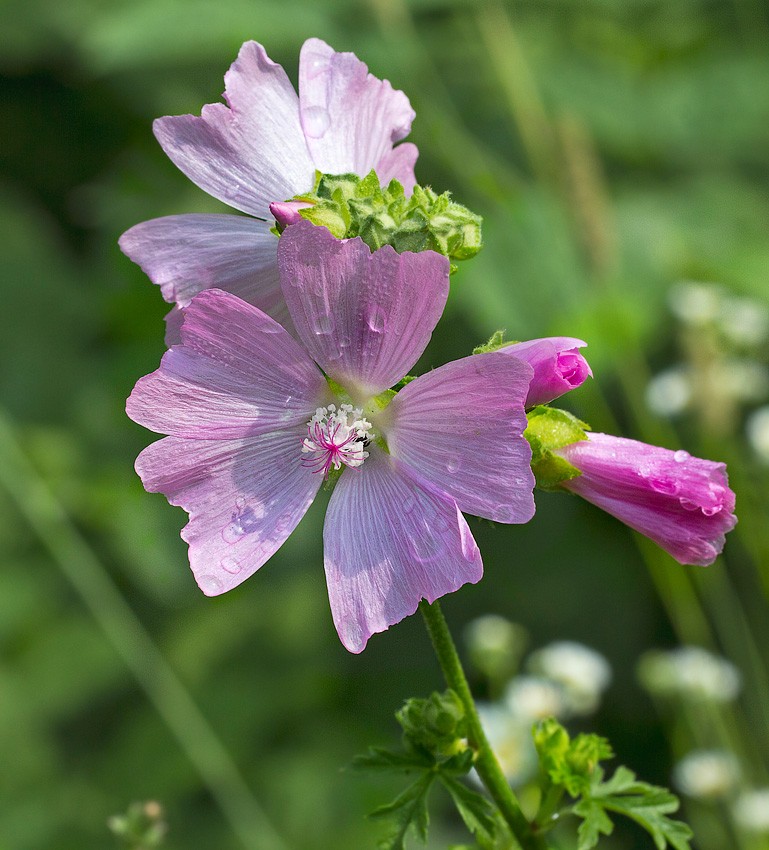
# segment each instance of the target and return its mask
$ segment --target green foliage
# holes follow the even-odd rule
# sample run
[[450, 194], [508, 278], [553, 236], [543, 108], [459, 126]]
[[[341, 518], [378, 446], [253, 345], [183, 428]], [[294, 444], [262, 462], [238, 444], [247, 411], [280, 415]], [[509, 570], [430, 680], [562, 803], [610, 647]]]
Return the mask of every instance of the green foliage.
[[338, 238], [360, 237], [373, 251], [389, 244], [399, 252], [433, 250], [455, 261], [469, 259], [477, 254], [482, 244], [480, 217], [452, 200], [449, 192], [438, 194], [428, 187], [415, 186], [412, 195], [407, 197], [401, 184], [393, 179], [385, 189], [381, 188], [376, 173], [372, 170], [364, 179], [354, 174], [320, 176], [314, 192], [299, 196], [295, 199], [312, 205], [300, 210], [301, 217], [328, 228]]
[[351, 764], [352, 769], [371, 773], [392, 772], [410, 775], [416, 772], [421, 775], [389, 804], [380, 807], [370, 814], [371, 819], [384, 819], [388, 821], [388, 832], [380, 844], [381, 850], [403, 850], [406, 837], [411, 833], [422, 843], [426, 843], [429, 820], [426, 797], [436, 780], [445, 788], [470, 832], [491, 842], [497, 829], [498, 814], [487, 798], [469, 788], [460, 781], [473, 767], [474, 753], [464, 740], [465, 728], [464, 708], [457, 695], [450, 689], [442, 693], [434, 693], [427, 699], [411, 698], [395, 715], [402, 727], [405, 752], [393, 752], [383, 748], [370, 748], [367, 753], [356, 757]]
[[114, 815], [108, 821], [108, 826], [112, 833], [119, 838], [132, 850], [152, 850], [163, 845], [167, 830], [167, 826], [163, 819], [163, 812], [161, 806], [152, 800], [144, 803], [133, 803], [124, 815]]
[[684, 823], [666, 817], [679, 808], [679, 800], [667, 790], [638, 780], [633, 772], [624, 767], [618, 767], [611, 779], [604, 782], [604, 771], [599, 762], [613, 757], [613, 751], [607, 740], [592, 734], [580, 734], [572, 740], [565, 729], [553, 718], [548, 718], [534, 729], [534, 739], [544, 777], [545, 793], [537, 818], [539, 823], [552, 825], [553, 810], [563, 791], [578, 799], [576, 803], [560, 811], [557, 815], [573, 814], [582, 819], [578, 829], [578, 850], [592, 850], [602, 835], [609, 836], [615, 828], [608, 812], [621, 814], [635, 821], [650, 834], [658, 850], [664, 850], [668, 844], [676, 850], [688, 850], [693, 831]]
[[524, 434], [532, 448], [532, 469], [535, 475], [538, 487], [545, 490], [559, 490], [561, 482], [578, 476], [582, 473], [563, 458], [553, 453], [553, 449], [587, 438], [585, 430], [589, 430], [589, 426], [566, 411], [542, 405], [535, 408], [528, 413], [528, 425]]

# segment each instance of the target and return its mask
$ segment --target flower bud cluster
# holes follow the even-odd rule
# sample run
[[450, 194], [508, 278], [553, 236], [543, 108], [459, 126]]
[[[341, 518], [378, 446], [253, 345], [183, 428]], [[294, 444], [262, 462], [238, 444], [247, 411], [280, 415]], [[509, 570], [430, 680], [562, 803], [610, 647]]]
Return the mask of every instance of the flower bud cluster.
[[276, 217], [278, 232], [301, 218], [326, 227], [338, 238], [360, 237], [373, 251], [390, 244], [398, 253], [431, 250], [446, 256], [453, 262], [473, 258], [482, 246], [481, 217], [452, 200], [449, 191], [439, 195], [428, 187], [415, 186], [411, 195], [407, 196], [402, 185], [394, 178], [384, 190], [373, 170], [364, 178], [351, 174], [335, 175], [319, 174], [314, 191], [297, 197], [286, 204], [273, 204], [272, 210]]
[[442, 693], [434, 692], [429, 698], [412, 698], [407, 700], [402, 708], [397, 712], [396, 717], [403, 729], [403, 742], [407, 749], [421, 749], [437, 757], [449, 757], [467, 748], [465, 710], [459, 697], [451, 688]]

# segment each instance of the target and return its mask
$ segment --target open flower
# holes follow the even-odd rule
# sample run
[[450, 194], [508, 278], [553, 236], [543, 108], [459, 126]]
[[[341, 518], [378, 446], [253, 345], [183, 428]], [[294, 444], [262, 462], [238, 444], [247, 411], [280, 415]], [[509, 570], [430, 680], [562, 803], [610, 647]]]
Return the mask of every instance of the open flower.
[[[210, 195], [255, 218], [221, 214], [196, 214], [169, 216], [144, 222], [125, 232], [118, 243], [126, 255], [142, 267], [167, 301], [178, 306], [167, 316], [169, 341], [178, 341], [179, 313], [200, 290], [215, 287], [234, 293], [285, 324], [289, 320], [279, 281], [276, 261], [277, 239], [270, 229], [275, 215], [283, 221], [290, 209], [279, 203], [314, 189], [316, 170], [329, 174], [354, 173], [363, 178], [373, 168], [384, 186], [395, 177], [410, 193], [415, 183], [413, 168], [418, 152], [414, 144], [393, 145], [407, 136], [415, 115], [405, 94], [368, 73], [366, 65], [350, 53], [338, 53], [320, 39], [308, 39], [300, 52], [298, 97], [282, 67], [269, 59], [260, 43], [246, 41], [225, 77], [225, 103], [204, 105], [201, 116], [186, 115], [160, 118], [154, 122], [154, 133], [167, 155], [191, 180]], [[276, 213], [269, 208], [277, 202]]]
[[729, 487], [725, 464], [697, 458], [682, 450], [674, 451], [600, 433], [589, 432], [587, 438], [552, 450], [581, 472], [579, 476], [560, 481], [561, 485], [611, 514], [654, 541], [682, 564], [710, 565], [723, 548], [726, 533], [735, 526], [735, 495]]
[[580, 339], [561, 337], [550, 337], [515, 343], [501, 347], [499, 351], [523, 360], [531, 365], [534, 370], [534, 375], [526, 401], [527, 408], [545, 404], [580, 386], [588, 376], [592, 377], [592, 370], [583, 355], [579, 352], [579, 348], [584, 347], [588, 344]]
[[409, 382], [396, 394], [389, 392], [421, 355], [443, 310], [448, 291], [449, 260], [432, 252], [398, 254], [389, 245], [373, 253], [360, 239], [335, 240], [327, 230], [304, 221], [284, 231], [277, 251], [283, 291], [301, 345], [264, 312], [221, 290], [202, 292], [188, 306], [181, 332], [182, 343], [165, 353], [159, 370], [139, 381], [126, 407], [132, 419], [168, 437], [149, 446], [136, 461], [146, 490], [160, 492], [191, 515], [182, 535], [190, 546], [190, 563], [200, 588], [210, 596], [233, 588], [258, 569], [282, 545], [306, 511], [327, 474], [340, 470], [327, 512], [324, 531], [325, 568], [333, 618], [343, 644], [353, 652], [361, 651], [372, 633], [382, 631], [414, 611], [422, 597], [430, 601], [482, 577], [481, 557], [461, 511], [503, 522], [526, 522], [534, 511], [524, 403], [533, 369], [516, 358], [493, 354], [475, 355], [443, 366]]

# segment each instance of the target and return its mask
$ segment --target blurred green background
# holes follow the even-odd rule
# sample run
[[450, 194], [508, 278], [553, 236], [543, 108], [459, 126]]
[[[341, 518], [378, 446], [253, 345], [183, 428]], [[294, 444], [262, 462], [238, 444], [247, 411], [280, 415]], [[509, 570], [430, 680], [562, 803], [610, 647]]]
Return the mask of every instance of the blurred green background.
[[[68, 0], [2, 0], [0, 11], [3, 122], [0, 155], [0, 411], [0, 849], [5, 850], [86, 850], [116, 846], [105, 821], [135, 800], [158, 799], [166, 809], [170, 847], [188, 850], [276, 850], [374, 847], [380, 829], [362, 817], [399, 787], [339, 770], [369, 744], [397, 744], [393, 711], [407, 698], [443, 686], [421, 621], [415, 616], [373, 639], [360, 657], [346, 653], [333, 631], [324, 584], [321, 541], [324, 498], [319, 499], [290, 541], [256, 576], [223, 598], [207, 599], [195, 588], [179, 533], [185, 514], [142, 490], [132, 461], [153, 436], [125, 418], [124, 401], [136, 380], [156, 367], [163, 350], [164, 301], [142, 272], [119, 252], [116, 238], [134, 223], [167, 214], [225, 210], [175, 170], [151, 135], [153, 117], [192, 112], [220, 98], [224, 73], [244, 40], [258, 39], [295, 81], [300, 45], [310, 35], [355, 54], [408, 95], [418, 115], [410, 139], [419, 146], [418, 179], [484, 215], [485, 249], [454, 276], [449, 306], [422, 363], [425, 368], [468, 353], [500, 326], [518, 340], [552, 334], [584, 337], [596, 379], [564, 400], [564, 406], [600, 429], [728, 462], [741, 520], [722, 557], [709, 569], [684, 567], [578, 499], [539, 493], [537, 517], [523, 528], [470, 521], [484, 555], [486, 577], [446, 599], [443, 607], [457, 635], [471, 618], [494, 611], [525, 626], [535, 647], [556, 639], [578, 640], [602, 652], [613, 665], [614, 679], [599, 713], [581, 726], [611, 737], [619, 759], [649, 781], [668, 785], [673, 762], [692, 746], [730, 748], [741, 759], [743, 788], [766, 785], [769, 759], [769, 551], [767, 438], [754, 414], [769, 403], [766, 337], [723, 333], [719, 310], [704, 319], [670, 307], [679, 280], [717, 282], [717, 297], [750, 310], [760, 329], [769, 294], [769, 8], [757, 0], [547, 0], [492, 4], [465, 0]], [[692, 642], [730, 658], [743, 675], [741, 698], [714, 719], [713, 708], [685, 722], [672, 709], [660, 714], [635, 679], [636, 660], [646, 649]], [[712, 805], [691, 799], [685, 807], [701, 848], [766, 848], [768, 839], [736, 829], [727, 798]], [[649, 408], [649, 380], [683, 363], [689, 401], [662, 418]], [[436, 796], [432, 847], [467, 840], [460, 824]], [[651, 847], [647, 835], [619, 826], [607, 847]], [[747, 367], [738, 392], [733, 363]]]

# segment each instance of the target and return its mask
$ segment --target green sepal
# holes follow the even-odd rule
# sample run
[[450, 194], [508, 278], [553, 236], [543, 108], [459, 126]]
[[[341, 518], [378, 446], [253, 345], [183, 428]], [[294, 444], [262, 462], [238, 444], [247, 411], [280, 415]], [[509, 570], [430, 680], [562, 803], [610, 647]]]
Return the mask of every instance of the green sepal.
[[504, 341], [504, 330], [501, 329], [494, 332], [487, 342], [475, 347], [471, 353], [474, 355], [494, 352], [513, 343]]
[[565, 788], [571, 796], [576, 797], [588, 791], [591, 786], [593, 775], [600, 761], [613, 757], [612, 748], [606, 739], [596, 735], [583, 733], [571, 740], [567, 732], [556, 719], [551, 717], [544, 720], [534, 728], [534, 741], [542, 769], [550, 783], [556, 786]]
[[[451, 758], [468, 750], [466, 742], [467, 727], [464, 706], [455, 692], [449, 689], [442, 693], [435, 692], [425, 699], [415, 698], [407, 700], [402, 708], [395, 715], [403, 730], [403, 740], [405, 748], [427, 751], [437, 760]], [[469, 771], [471, 763], [462, 762], [460, 768]], [[458, 765], [449, 768], [456, 772]]]
[[[302, 218], [327, 228], [337, 238], [360, 237], [373, 251], [390, 244], [398, 253], [432, 250], [442, 254], [454, 262], [472, 258], [482, 247], [482, 218], [452, 200], [449, 192], [438, 195], [432, 189], [416, 186], [409, 198], [401, 184], [393, 179], [383, 191], [373, 170], [361, 180], [356, 174], [324, 175], [317, 177], [315, 191], [293, 198], [313, 205], [299, 211]], [[279, 236], [283, 229], [276, 227], [272, 230]]]
[[546, 490], [564, 490], [560, 485], [562, 482], [581, 475], [581, 471], [560, 456], [553, 453], [552, 450], [579, 441], [588, 439], [586, 432], [591, 427], [566, 411], [541, 405], [528, 412], [528, 426], [524, 433], [532, 448], [532, 457], [531, 466], [536, 478], [537, 487]]

